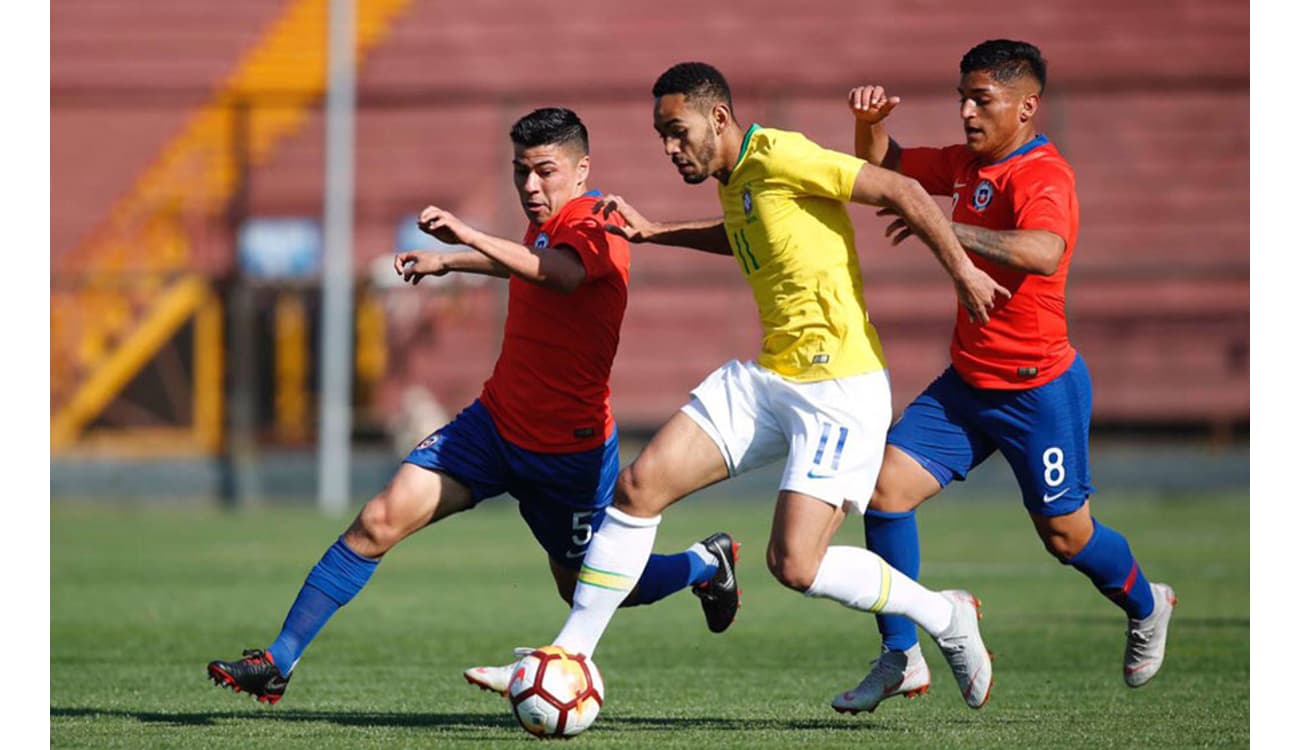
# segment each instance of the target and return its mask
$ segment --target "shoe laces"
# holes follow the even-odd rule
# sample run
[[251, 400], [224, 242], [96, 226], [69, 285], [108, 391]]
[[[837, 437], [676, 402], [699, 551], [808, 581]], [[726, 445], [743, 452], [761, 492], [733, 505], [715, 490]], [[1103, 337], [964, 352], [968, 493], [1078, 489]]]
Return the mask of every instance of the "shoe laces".
[[883, 655], [871, 662], [871, 668], [855, 690], [856, 693], [866, 688], [878, 686], [883, 689], [889, 686], [898, 678], [903, 677], [906, 673], [906, 662], [901, 666], [896, 666], [887, 661]]

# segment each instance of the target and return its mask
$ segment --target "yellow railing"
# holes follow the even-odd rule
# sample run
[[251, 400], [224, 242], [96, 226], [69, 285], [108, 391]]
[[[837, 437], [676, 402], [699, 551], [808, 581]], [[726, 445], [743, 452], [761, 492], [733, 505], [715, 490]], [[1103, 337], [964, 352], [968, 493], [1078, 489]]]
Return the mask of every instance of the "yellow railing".
[[[132, 278], [129, 293], [91, 281], [78, 289], [54, 289], [51, 298], [51, 375], [52, 447], [56, 450], [73, 444], [80, 432], [165, 342], [152, 333], [176, 323], [170, 301], [178, 288], [193, 289], [190, 235], [185, 226], [221, 217], [238, 185], [239, 156], [233, 148], [236, 127], [243, 127], [244, 149], [252, 165], [264, 162], [284, 139], [298, 131], [309, 116], [313, 102], [323, 94], [326, 81], [327, 0], [293, 0], [232, 74], [164, 147], [127, 194], [115, 203], [106, 220], [67, 256], [56, 259], [56, 266], [93, 278]], [[357, 0], [357, 61], [376, 45], [411, 0]], [[274, 107], [248, 107], [242, 126], [231, 109], [245, 96], [266, 90], [296, 94]], [[204, 439], [217, 446], [220, 432]], [[183, 279], [169, 288], [166, 279]]]

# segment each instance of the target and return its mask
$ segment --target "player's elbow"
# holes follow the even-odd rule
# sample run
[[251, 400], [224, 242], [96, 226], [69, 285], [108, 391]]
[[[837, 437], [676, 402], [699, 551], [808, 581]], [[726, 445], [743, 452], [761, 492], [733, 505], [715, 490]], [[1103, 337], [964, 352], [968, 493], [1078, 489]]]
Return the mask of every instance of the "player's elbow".
[[1064, 257], [1065, 241], [1056, 235], [1041, 237], [1030, 258], [1025, 270], [1031, 273], [1046, 276], [1055, 275]]
[[916, 215], [925, 202], [931, 202], [930, 197], [922, 186], [917, 180], [894, 172], [894, 178], [891, 182], [885, 197], [889, 206], [897, 211], [902, 217], [908, 217]]

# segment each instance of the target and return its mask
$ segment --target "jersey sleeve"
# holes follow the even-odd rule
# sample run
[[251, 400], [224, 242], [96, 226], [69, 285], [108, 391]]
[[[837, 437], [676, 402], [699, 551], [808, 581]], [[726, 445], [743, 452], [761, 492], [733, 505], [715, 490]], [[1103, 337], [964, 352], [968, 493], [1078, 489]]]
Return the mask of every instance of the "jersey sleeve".
[[943, 148], [925, 147], [906, 148], [902, 149], [899, 165], [899, 172], [918, 181], [930, 195], [949, 195], [953, 192], [957, 155], [954, 149], [964, 149], [964, 146], [951, 146]]
[[1012, 203], [1015, 215], [1016, 229], [1026, 229], [1051, 231], [1067, 241], [1072, 236], [1073, 208], [1076, 200], [1073, 175], [1066, 167], [1049, 163], [1042, 163], [1013, 174], [1010, 181]]
[[556, 232], [551, 241], [553, 247], [565, 246], [574, 249], [584, 266], [588, 280], [595, 279], [615, 271], [615, 264], [611, 250], [610, 237], [604, 229], [604, 225], [595, 215], [578, 215], [565, 222]]
[[803, 136], [791, 132], [781, 136], [779, 141], [775, 142], [768, 163], [771, 176], [789, 185], [798, 193], [844, 201], [851, 200], [854, 183], [865, 162], [853, 156], [822, 147]]

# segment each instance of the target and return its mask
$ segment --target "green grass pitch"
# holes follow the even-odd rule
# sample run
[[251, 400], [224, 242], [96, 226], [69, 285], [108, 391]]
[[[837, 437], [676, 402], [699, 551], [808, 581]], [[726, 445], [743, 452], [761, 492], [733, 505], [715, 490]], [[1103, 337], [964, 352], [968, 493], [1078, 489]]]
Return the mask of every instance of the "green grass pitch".
[[[1150, 576], [1173, 583], [1179, 596], [1165, 669], [1148, 687], [1131, 691], [1121, 680], [1124, 617], [1078, 574], [1046, 556], [1016, 500], [943, 497], [922, 510], [923, 580], [933, 588], [967, 587], [984, 600], [984, 638], [996, 657], [993, 697], [981, 712], [966, 709], [942, 659], [929, 641], [924, 643], [934, 680], [930, 694], [914, 700], [891, 699], [874, 714], [840, 715], [829, 710], [829, 698], [859, 681], [879, 644], [871, 617], [784, 590], [767, 573], [763, 560], [772, 502], [692, 498], [667, 512], [656, 549], [674, 552], [719, 528], [731, 530], [744, 544], [738, 569], [744, 601], [737, 623], [723, 636], [707, 632], [697, 602], [689, 593], [618, 613], [596, 656], [607, 682], [606, 706], [594, 727], [567, 747], [768, 747], [1009, 748], [1246, 746], [1249, 742], [1249, 506], [1244, 494], [1177, 499], [1108, 494], [1096, 502], [1097, 515], [1129, 537]], [[415, 535], [388, 556], [364, 592], [330, 622], [302, 660], [284, 700], [273, 709], [214, 686], [205, 679], [205, 662], [269, 644], [305, 575], [346, 522], [298, 509], [233, 514], [171, 509], [118, 510], [55, 504], [51, 519], [51, 744], [55, 747], [266, 747], [270, 748], [527, 747], [537, 742], [516, 726], [503, 699], [467, 686], [459, 673], [467, 666], [504, 662], [515, 645], [537, 645], [554, 635], [566, 614], [547, 573], [544, 557], [508, 500], [499, 500]], [[837, 540], [861, 545], [860, 521], [850, 518]]]

